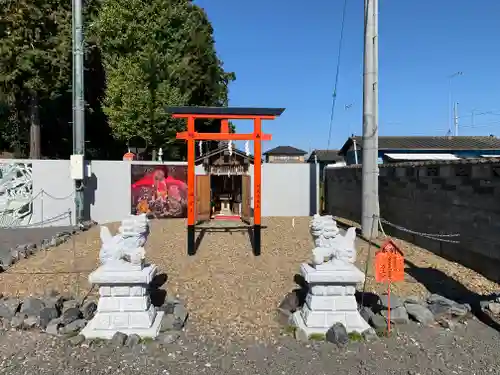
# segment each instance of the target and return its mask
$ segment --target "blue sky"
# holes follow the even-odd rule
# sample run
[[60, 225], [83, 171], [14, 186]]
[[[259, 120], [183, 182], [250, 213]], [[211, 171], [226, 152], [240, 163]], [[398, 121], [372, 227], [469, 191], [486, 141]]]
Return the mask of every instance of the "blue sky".
[[[445, 135], [450, 122], [449, 91], [449, 76], [458, 71], [464, 74], [451, 79], [452, 97], [459, 102], [460, 135], [500, 135], [500, 0], [379, 0], [379, 123], [380, 135]], [[238, 79], [230, 86], [230, 106], [285, 107], [286, 110], [280, 119], [265, 122], [264, 130], [273, 134], [273, 140], [262, 145], [264, 150], [280, 145], [290, 145], [306, 150], [327, 148], [327, 144], [343, 4], [344, 0], [321, 0], [309, 2], [293, 0], [196, 0], [197, 4], [205, 9], [214, 27], [217, 50], [227, 69], [236, 73]], [[331, 148], [339, 148], [351, 133], [360, 135], [362, 130], [363, 0], [348, 0], [337, 100], [332, 130]], [[250, 122], [237, 122], [237, 132], [251, 131]]]

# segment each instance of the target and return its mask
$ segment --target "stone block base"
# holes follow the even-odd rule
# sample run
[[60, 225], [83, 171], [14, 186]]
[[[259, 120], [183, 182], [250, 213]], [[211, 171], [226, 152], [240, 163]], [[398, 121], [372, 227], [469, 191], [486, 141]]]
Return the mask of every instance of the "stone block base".
[[326, 334], [329, 328], [336, 323], [341, 323], [345, 326], [348, 333], [356, 332], [361, 333], [370, 328], [369, 324], [363, 319], [357, 311], [341, 312], [327, 312], [323, 311], [313, 312], [307, 318], [308, 323], [310, 322], [314, 326], [309, 326], [304, 319], [302, 311], [297, 311], [292, 316], [293, 322], [297, 328], [302, 330], [309, 336], [313, 334]]
[[148, 327], [143, 326], [142, 328], [137, 327], [133, 328], [110, 328], [106, 329], [96, 324], [95, 317], [87, 325], [80, 333], [86, 338], [89, 339], [97, 338], [104, 339], [111, 339], [116, 332], [121, 332], [128, 335], [135, 334], [139, 335], [142, 338], [156, 338], [160, 332], [161, 324], [164, 313], [163, 311], [158, 311], [155, 316], [152, 324]]

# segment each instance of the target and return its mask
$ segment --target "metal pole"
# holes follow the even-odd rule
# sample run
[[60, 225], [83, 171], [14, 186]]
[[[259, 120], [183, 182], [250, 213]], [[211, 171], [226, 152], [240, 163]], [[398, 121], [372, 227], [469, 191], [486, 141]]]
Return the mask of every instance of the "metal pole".
[[458, 130], [459, 126], [458, 117], [458, 103], [457, 101], [454, 105], [454, 122], [455, 136], [458, 136]]
[[366, 238], [370, 238], [372, 226], [374, 229], [373, 234], [374, 238], [378, 236], [378, 226], [373, 225], [373, 222], [378, 215], [378, 127], [377, 121], [378, 113], [377, 109], [378, 89], [377, 85], [378, 77], [378, 60], [376, 54], [378, 53], [377, 32], [378, 3], [377, 0], [365, 0], [365, 31], [364, 40], [363, 111], [362, 178], [362, 233]]
[[[72, 6], [73, 30], [73, 123], [73, 154], [78, 155], [84, 155], [85, 151], [85, 140], [84, 95], [84, 68], [83, 70], [84, 60], [83, 18], [82, 9], [82, 0], [73, 0]], [[78, 225], [84, 220], [83, 216], [84, 194], [84, 180], [75, 180], [75, 198], [76, 220]]]
[[[320, 177], [320, 165], [318, 161], [316, 153], [314, 157], [315, 163], [315, 171], [316, 177], [315, 175], [316, 193], [316, 213], [319, 214], [321, 213], [321, 198]], [[323, 171], [323, 173], [326, 173], [326, 166], [324, 166]], [[324, 193], [324, 184], [323, 186], [323, 195]]]
[[454, 113], [454, 105], [452, 91], [452, 79], [458, 76], [464, 75], [462, 71], [458, 71], [448, 76], [448, 92], [449, 100], [448, 107], [450, 112], [449, 113], [449, 133], [451, 136], [452, 132], [452, 128], [455, 122]]

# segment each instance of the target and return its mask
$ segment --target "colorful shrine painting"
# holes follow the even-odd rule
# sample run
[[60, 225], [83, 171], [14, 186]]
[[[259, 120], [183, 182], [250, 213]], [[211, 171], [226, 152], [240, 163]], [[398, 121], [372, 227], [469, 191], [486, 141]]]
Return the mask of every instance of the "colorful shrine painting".
[[150, 218], [183, 218], [187, 217], [187, 166], [183, 165], [165, 165], [161, 164], [155, 165], [148, 164], [144, 165], [134, 163], [131, 167], [131, 213], [136, 214], [147, 213]]

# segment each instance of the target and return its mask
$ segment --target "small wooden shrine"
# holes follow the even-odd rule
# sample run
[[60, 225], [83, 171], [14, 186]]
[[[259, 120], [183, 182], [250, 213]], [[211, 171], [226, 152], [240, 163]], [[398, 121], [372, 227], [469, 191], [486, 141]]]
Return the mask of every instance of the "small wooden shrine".
[[199, 157], [195, 162], [198, 165], [203, 164], [206, 173], [210, 175], [243, 175], [248, 174], [249, 169], [249, 165], [253, 163], [253, 156], [245, 153], [233, 147], [227, 142], [219, 142], [219, 148]]
[[[253, 162], [253, 156], [234, 148], [230, 142], [220, 142], [218, 148], [199, 157], [195, 162], [198, 165], [203, 165], [206, 175], [197, 175], [196, 179], [198, 182], [197, 216], [198, 220], [220, 219], [227, 220], [242, 220], [250, 224], [251, 208], [251, 179], [249, 171], [249, 167]], [[208, 184], [201, 181], [204, 179], [208, 180]], [[210, 189], [210, 191], [202, 191], [201, 189]], [[203, 202], [209, 198], [210, 202]], [[210, 212], [205, 211], [210, 207]]]

